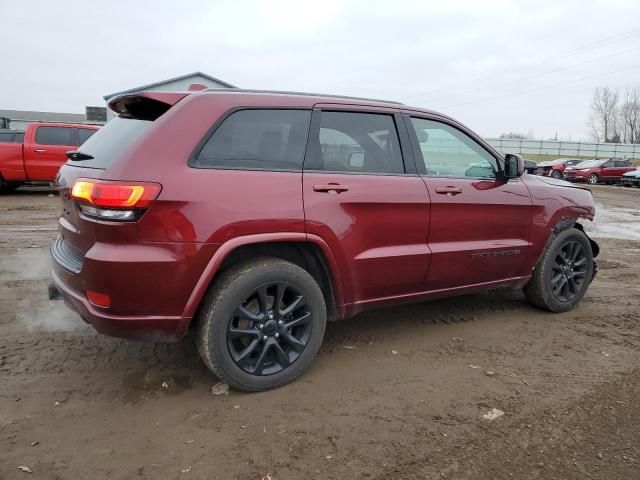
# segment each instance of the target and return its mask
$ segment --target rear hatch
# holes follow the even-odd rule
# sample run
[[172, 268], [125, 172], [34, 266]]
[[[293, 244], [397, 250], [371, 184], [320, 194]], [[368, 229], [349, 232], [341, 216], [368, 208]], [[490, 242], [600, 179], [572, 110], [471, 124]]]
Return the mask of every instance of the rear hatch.
[[118, 157], [138, 142], [143, 141], [146, 132], [152, 128], [153, 122], [187, 94], [172, 92], [145, 92], [140, 94], [117, 97], [109, 105], [118, 115], [92, 136], [74, 152], [68, 152], [69, 160], [61, 168], [56, 178], [56, 185], [59, 191], [62, 204], [62, 210], [59, 220], [59, 237], [51, 247], [55, 260], [68, 270], [76, 273], [81, 270], [84, 255], [100, 237], [100, 233], [106, 228], [113, 232], [113, 226], [104, 221], [91, 218], [81, 213], [78, 205], [71, 194], [74, 185], [78, 179], [97, 179], [108, 178], [108, 169]]

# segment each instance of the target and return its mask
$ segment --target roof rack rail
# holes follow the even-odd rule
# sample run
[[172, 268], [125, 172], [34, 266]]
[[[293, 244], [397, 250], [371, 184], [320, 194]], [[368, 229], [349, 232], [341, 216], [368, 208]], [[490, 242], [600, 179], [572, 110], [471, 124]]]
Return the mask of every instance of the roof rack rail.
[[224, 94], [231, 93], [250, 93], [265, 94], [290, 95], [316, 97], [326, 98], [347, 99], [392, 104], [405, 105], [401, 102], [370, 98], [350, 96], [325, 94], [321, 94], [305, 92], [271, 90], [249, 89], [234, 88], [232, 89], [222, 89], [210, 88], [205, 91], [209, 92], [224, 93]]

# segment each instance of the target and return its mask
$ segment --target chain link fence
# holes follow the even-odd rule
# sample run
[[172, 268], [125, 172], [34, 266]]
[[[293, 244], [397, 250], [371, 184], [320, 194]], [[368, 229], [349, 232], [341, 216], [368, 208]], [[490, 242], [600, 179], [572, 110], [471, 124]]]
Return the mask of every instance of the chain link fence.
[[568, 157], [582, 157], [605, 158], [614, 157], [629, 160], [636, 160], [640, 159], [640, 144], [597, 143], [589, 142], [561, 141], [539, 140], [495, 139], [488, 137], [487, 141], [495, 148], [505, 154], [510, 153], [557, 156], [557, 158]]

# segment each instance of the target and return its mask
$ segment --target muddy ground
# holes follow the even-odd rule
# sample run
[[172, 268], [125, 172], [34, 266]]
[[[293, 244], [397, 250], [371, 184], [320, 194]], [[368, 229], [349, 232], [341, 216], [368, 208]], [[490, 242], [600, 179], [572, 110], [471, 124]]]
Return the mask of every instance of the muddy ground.
[[[21, 191], [0, 198], [0, 478], [54, 479], [295, 479], [310, 478], [333, 479], [440, 479], [637, 479], [640, 471], [640, 189], [601, 186], [592, 188], [600, 210], [592, 230], [601, 244], [600, 273], [579, 308], [567, 314], [550, 314], [528, 307], [520, 293], [482, 294], [374, 312], [328, 326], [323, 349], [308, 373], [290, 386], [264, 393], [212, 396], [209, 389], [217, 381], [202, 365], [189, 343], [168, 345], [136, 343], [99, 336], [61, 305], [46, 301], [48, 245], [55, 234], [58, 199], [45, 192]], [[506, 414], [491, 422], [481, 416], [496, 407]]]

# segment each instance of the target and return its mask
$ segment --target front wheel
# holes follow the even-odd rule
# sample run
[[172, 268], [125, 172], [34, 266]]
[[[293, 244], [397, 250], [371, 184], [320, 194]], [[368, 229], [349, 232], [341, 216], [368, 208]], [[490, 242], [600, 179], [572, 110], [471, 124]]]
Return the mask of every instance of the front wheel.
[[552, 239], [533, 271], [531, 279], [524, 289], [525, 294], [530, 303], [539, 308], [555, 312], [563, 312], [573, 309], [584, 296], [593, 277], [594, 268], [592, 248], [588, 238], [582, 231], [576, 228], [570, 228], [560, 233]]
[[557, 179], [559, 179], [563, 177], [562, 172], [561, 172], [558, 170], [553, 170], [551, 173], [551, 177]]
[[599, 182], [599, 178], [597, 174], [591, 174], [588, 178], [588, 180], [587, 180], [589, 184], [594, 185], [598, 183]]
[[207, 295], [198, 317], [197, 346], [202, 359], [213, 373], [233, 388], [245, 391], [260, 391], [279, 387], [296, 379], [308, 368], [318, 351], [323, 338], [326, 322], [326, 307], [323, 294], [318, 284], [308, 272], [296, 265], [283, 260], [271, 258], [262, 258], [241, 263], [224, 273]]

